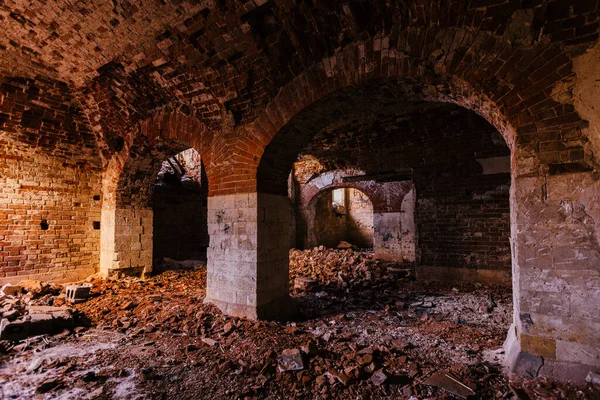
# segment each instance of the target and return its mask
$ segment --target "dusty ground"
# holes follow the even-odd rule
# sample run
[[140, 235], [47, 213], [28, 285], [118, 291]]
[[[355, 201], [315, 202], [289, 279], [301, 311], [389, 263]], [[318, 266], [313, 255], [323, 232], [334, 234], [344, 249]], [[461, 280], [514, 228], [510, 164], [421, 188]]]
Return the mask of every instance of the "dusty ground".
[[[501, 371], [499, 349], [511, 320], [511, 289], [475, 284], [446, 284], [431, 282], [414, 282], [402, 267], [373, 260], [367, 255], [352, 251], [314, 250], [305, 252], [291, 251], [291, 291], [298, 310], [293, 322], [283, 324], [272, 322], [253, 322], [224, 316], [215, 307], [204, 304], [206, 267], [164, 272], [144, 281], [129, 278], [116, 281], [93, 280], [92, 299], [76, 306], [78, 323], [89, 326], [59, 335], [31, 338], [21, 343], [0, 342], [0, 397], [20, 399], [34, 398], [57, 399], [222, 399], [281, 399], [288, 398], [393, 399], [458, 398], [443, 390], [422, 383], [439, 369], [450, 371], [461, 383], [474, 389], [479, 399], [505, 398], [582, 399], [600, 398], [598, 388], [559, 385], [543, 380], [511, 382]], [[277, 358], [285, 349], [303, 349], [304, 370], [279, 373]], [[37, 301], [60, 304], [61, 298], [47, 296]], [[388, 377], [381, 385], [376, 377]]]

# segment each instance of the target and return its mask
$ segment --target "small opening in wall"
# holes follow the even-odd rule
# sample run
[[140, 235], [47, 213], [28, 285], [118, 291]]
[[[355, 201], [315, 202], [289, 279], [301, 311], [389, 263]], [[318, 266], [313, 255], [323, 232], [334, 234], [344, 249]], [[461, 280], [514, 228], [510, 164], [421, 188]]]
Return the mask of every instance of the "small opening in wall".
[[334, 212], [338, 215], [347, 215], [345, 196], [345, 188], [339, 189], [334, 189], [332, 193], [332, 208]]
[[42, 220], [40, 224], [40, 228], [43, 230], [47, 230], [49, 229], [49, 225], [47, 221], [46, 220]]
[[93, 229], [95, 230], [99, 230], [100, 228], [100, 221], [93, 221]]
[[94, 195], [93, 198], [93, 200], [98, 201], [100, 200], [100, 195]]

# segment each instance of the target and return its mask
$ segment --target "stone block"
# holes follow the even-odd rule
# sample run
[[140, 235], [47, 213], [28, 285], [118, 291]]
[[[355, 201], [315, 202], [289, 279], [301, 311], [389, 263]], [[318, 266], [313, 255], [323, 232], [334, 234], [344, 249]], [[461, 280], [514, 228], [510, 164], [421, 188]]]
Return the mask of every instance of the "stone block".
[[583, 364], [598, 367], [600, 367], [600, 345], [598, 344], [594, 345], [563, 340], [556, 340], [556, 356], [557, 360]]
[[542, 337], [538, 336], [533, 336], [521, 334], [520, 338], [522, 351], [529, 352], [529, 353], [543, 357], [556, 358], [556, 340], [549, 338]]

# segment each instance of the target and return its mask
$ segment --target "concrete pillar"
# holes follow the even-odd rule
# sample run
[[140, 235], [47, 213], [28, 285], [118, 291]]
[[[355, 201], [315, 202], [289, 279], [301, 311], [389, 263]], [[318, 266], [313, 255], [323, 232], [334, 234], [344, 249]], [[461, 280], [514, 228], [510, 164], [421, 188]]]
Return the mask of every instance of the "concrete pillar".
[[292, 309], [289, 297], [289, 250], [292, 246], [294, 223], [294, 217], [289, 199], [284, 196], [250, 193], [209, 197], [208, 202], [208, 218], [210, 241], [208, 252], [208, 265], [206, 302], [215, 304], [224, 312], [231, 315], [253, 319], [281, 319], [286, 317]]
[[379, 259], [402, 262], [416, 262], [416, 242], [417, 238], [414, 217], [415, 202], [414, 187], [405, 195], [400, 212], [374, 212], [373, 217], [373, 225], [374, 233], [373, 244], [375, 257]]
[[599, 185], [591, 173], [538, 176], [530, 171], [520, 171], [513, 179], [511, 190], [511, 209], [513, 267], [514, 323], [510, 330], [506, 344], [509, 367], [519, 375], [532, 376], [538, 375], [582, 381], [590, 370], [600, 370], [600, 314], [597, 309], [600, 299], [600, 245], [596, 221], [600, 220]]
[[104, 207], [101, 214], [101, 238], [100, 271], [102, 275], [106, 276], [118, 273], [129, 275], [141, 276], [143, 273], [147, 274], [152, 271], [153, 235], [153, 209], [120, 208]]

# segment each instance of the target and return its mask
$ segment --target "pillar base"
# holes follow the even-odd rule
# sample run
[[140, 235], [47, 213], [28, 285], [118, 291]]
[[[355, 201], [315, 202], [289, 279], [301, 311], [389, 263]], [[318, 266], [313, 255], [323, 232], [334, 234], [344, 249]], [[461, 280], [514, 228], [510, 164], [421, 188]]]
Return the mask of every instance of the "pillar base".
[[505, 364], [510, 373], [530, 379], [540, 376], [549, 378], [560, 381], [570, 381], [579, 384], [584, 384], [589, 372], [600, 373], [600, 367], [596, 367], [588, 365], [535, 355], [521, 349], [514, 325], [512, 325], [509, 331], [504, 347], [506, 355]]
[[207, 297], [204, 301], [205, 304], [212, 304], [216, 306], [225, 314], [236, 317], [245, 318], [251, 320], [271, 320], [286, 321], [292, 318], [296, 311], [294, 304], [289, 295], [258, 306], [248, 305], [243, 304], [231, 303], [216, 299]]

